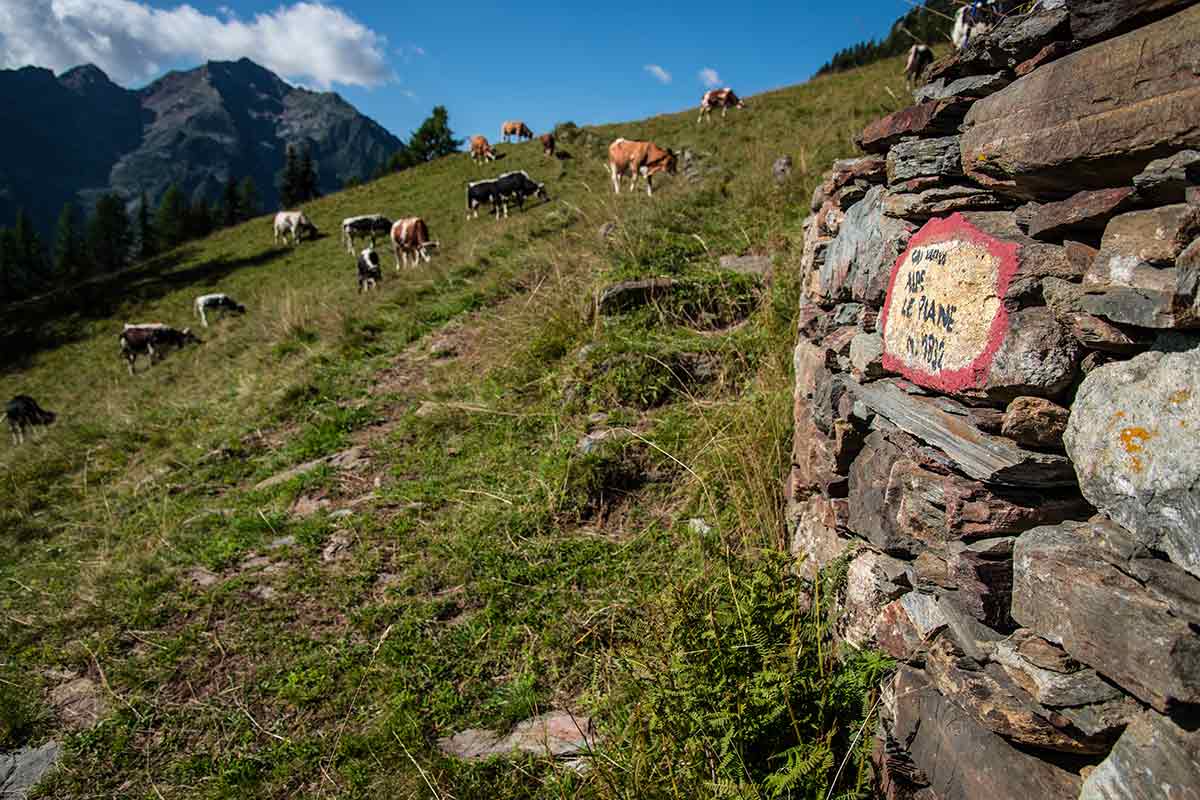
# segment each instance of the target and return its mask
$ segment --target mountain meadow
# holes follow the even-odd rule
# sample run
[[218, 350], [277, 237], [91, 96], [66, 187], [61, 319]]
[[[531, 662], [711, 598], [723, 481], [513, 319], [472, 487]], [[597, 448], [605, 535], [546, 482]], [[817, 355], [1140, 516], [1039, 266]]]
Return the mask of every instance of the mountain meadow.
[[[746, 109], [698, 126], [695, 108], [635, 122], [559, 130], [559, 158], [545, 158], [538, 142], [497, 146], [502, 159], [480, 168], [458, 153], [305, 204], [321, 235], [294, 248], [274, 245], [268, 216], [196, 240], [133, 267], [8, 306], [1, 317], [3, 395], [29, 394], [60, 417], [42, 436], [0, 452], [0, 751], [58, 740], [63, 758], [32, 796], [165, 798], [422, 797], [449, 798], [868, 797], [876, 688], [891, 664], [878, 654], [836, 648], [830, 633], [845, 572], [836, 565], [809, 583], [787, 554], [782, 492], [791, 449], [793, 352], [803, 220], [820, 174], [870, 119], [907, 105], [899, 57], [748, 98]], [[440, 245], [430, 263], [396, 273], [383, 245], [384, 279], [377, 291], [361, 294], [339, 227], [344, 216], [373, 213], [423, 216]], [[438, 743], [471, 728], [506, 733], [523, 720], [558, 709], [592, 721], [588, 748], [570, 760], [500, 757], [476, 761], [449, 756]], [[656, 193], [613, 194], [603, 161], [615, 137], [653, 140], [680, 153], [679, 175], [658, 178]], [[551, 201], [532, 201], [505, 220], [464, 218], [464, 183], [517, 168], [546, 183]], [[153, 321], [191, 328], [204, 340], [130, 376], [117, 350], [122, 323]], [[606, 286], [649, 278], [669, 278], [669, 289], [640, 304], [598, 303]], [[225, 291], [249, 309], [198, 328], [193, 298]], [[720, 269], [724, 255], [770, 257], [770, 274]], [[777, 183], [771, 165], [790, 155], [792, 173]]]

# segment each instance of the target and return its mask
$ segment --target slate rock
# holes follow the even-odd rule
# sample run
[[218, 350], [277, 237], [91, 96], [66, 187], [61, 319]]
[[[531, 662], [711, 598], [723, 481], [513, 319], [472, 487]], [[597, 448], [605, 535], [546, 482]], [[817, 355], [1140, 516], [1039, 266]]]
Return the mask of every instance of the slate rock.
[[1194, 632], [1200, 621], [1200, 581], [1168, 562], [1144, 556], [1144, 549], [1127, 533], [1109, 521], [1097, 517], [1088, 523], [1069, 522], [1034, 529], [1019, 536], [1014, 551], [1014, 582], [1012, 615], [1017, 622], [1048, 641], [1061, 645], [1066, 652], [1132, 694], [1163, 712], [1183, 703], [1200, 703], [1200, 639]]
[[1088, 735], [1078, 730], [1054, 711], [1041, 705], [997, 663], [989, 661], [980, 662], [967, 655], [949, 632], [943, 632], [927, 647], [924, 661], [926, 674], [942, 695], [970, 714], [979, 724], [1010, 741], [1036, 748], [1075, 754], [1095, 754], [1107, 752], [1110, 742], [1107, 738]]
[[872, 379], [882, 376], [884, 372], [882, 364], [883, 344], [881, 335], [877, 333], [859, 333], [852, 339], [850, 347], [849, 358], [855, 373], [860, 378]]
[[1070, 412], [1065, 408], [1043, 398], [1029, 397], [1018, 397], [1008, 404], [1001, 433], [1025, 446], [1048, 448], [1061, 448], [1063, 435], [1065, 431]]
[[1115, 700], [1123, 695], [1117, 687], [1101, 678], [1095, 671], [1073, 659], [1059, 647], [1024, 629], [1020, 629], [995, 647], [994, 658], [1016, 682], [1027, 690], [1039, 704], [1052, 707], [1079, 706]]
[[911, 591], [886, 605], [881, 611], [876, 633], [877, 644], [881, 650], [894, 658], [907, 661], [917, 655], [931, 640], [933, 635], [947, 626], [947, 618], [940, 605], [941, 601], [937, 595], [920, 591]]
[[1059, 40], [1046, 45], [1034, 55], [1017, 65], [1013, 70], [1016, 77], [1022, 77], [1041, 66], [1057, 59], [1077, 49], [1077, 43]]
[[621, 313], [650, 303], [660, 297], [667, 295], [676, 286], [676, 281], [670, 278], [653, 278], [647, 279], [624, 281], [606, 286], [599, 294], [597, 301], [599, 313], [607, 315]]
[[849, 528], [885, 552], [902, 557], [915, 558], [928, 551], [945, 554], [947, 542], [976, 540], [1018, 533], [1038, 525], [1087, 517], [1092, 508], [1075, 495], [1060, 496], [1043, 492], [993, 487], [961, 477], [940, 467], [912, 438], [898, 432], [873, 431], [867, 436], [861, 451], [850, 467], [848, 485]]
[[1127, 31], [1190, 5], [1190, 0], [1072, 0], [1070, 4], [1070, 26], [1073, 37], [1081, 41], [1092, 41]]
[[942, 696], [922, 671], [901, 665], [885, 696], [884, 709], [891, 722], [891, 734], [900, 749], [907, 753], [938, 800], [996, 800], [1002, 798], [1076, 798], [1081, 780], [1077, 775], [1015, 747], [979, 724], [977, 720], [952, 701]]
[[1101, 366], [1086, 377], [1079, 388], [1063, 442], [1078, 474], [1082, 493], [1092, 504], [1133, 533], [1147, 547], [1167, 554], [1175, 563], [1195, 575], [1200, 575], [1200, 362], [1200, 348], [1180, 353], [1146, 352], [1128, 361]]
[[1200, 72], [1182, 67], [1200, 58], [1200, 7], [1192, 7], [1168, 18], [1064, 56], [1024, 76], [1006, 88], [976, 102], [966, 115], [962, 140], [962, 159], [967, 175], [981, 184], [1018, 197], [1033, 198], [1043, 193], [1062, 197], [1082, 189], [1099, 189], [1127, 184], [1151, 159], [1200, 144], [1200, 128], [1195, 123], [1195, 109], [1200, 103]]
[[1001, 71], [989, 74], [970, 75], [948, 81], [944, 78], [939, 78], [926, 84], [914, 91], [914, 102], [921, 103], [932, 100], [941, 100], [953, 96], [963, 97], [980, 98], [999, 90], [1011, 83], [1011, 78]]
[[845, 326], [859, 326], [863, 321], [867, 309], [862, 303], [840, 303], [832, 312], [830, 316], [831, 325], [840, 327]]
[[1070, 39], [1069, 14], [1065, 7], [1049, 8], [1043, 2], [1030, 14], [1009, 14], [992, 27], [982, 36], [974, 37], [959, 55], [958, 70], [962, 75], [999, 70], [1011, 70], [1033, 57], [1054, 41]]
[[949, 542], [946, 548], [947, 580], [957, 588], [953, 600], [970, 615], [992, 628], [1001, 631], [1011, 630], [1015, 627], [1009, 613], [1012, 589], [1012, 548], [1015, 540], [1012, 536], [970, 542]]
[[1145, 348], [1146, 343], [1136, 335], [1093, 315], [1081, 312], [1069, 312], [1059, 319], [1064, 323], [1073, 337], [1077, 339], [1085, 348], [1123, 354], [1130, 354]]
[[24, 798], [56, 764], [63, 748], [58, 742], [50, 741], [38, 747], [27, 747], [6, 753], [0, 753], [0, 798]]
[[838, 528], [844, 528], [846, 519], [845, 500], [832, 500], [817, 493], [799, 504], [796, 510], [797, 519], [790, 545], [790, 551], [793, 556], [803, 559], [799, 567], [800, 574], [814, 580], [818, 571], [824, 568], [837, 558], [843, 555], [856, 545], [856, 541], [840, 534]]
[[819, 295], [828, 301], [853, 300], [877, 307], [882, 304], [886, 291], [892, 265], [902, 252], [914, 227], [907, 222], [883, 216], [882, 204], [885, 193], [883, 187], [875, 186], [857, 203], [848, 210], [836, 237], [829, 246], [824, 262], [819, 271]]
[[1113, 215], [1129, 204], [1134, 190], [1130, 187], [1119, 187], [1110, 189], [1090, 190], [1076, 193], [1065, 200], [1041, 205], [1030, 222], [1028, 234], [1034, 238], [1045, 240], [1059, 239], [1070, 233], [1082, 231], [1102, 231]]
[[861, 149], [869, 153], [885, 153], [904, 138], [912, 136], [925, 137], [950, 135], [956, 132], [973, 100], [969, 98], [947, 97], [917, 104], [888, 115], [871, 123], [865, 128], [856, 141]]
[[1151, 209], [1128, 212], [1114, 217], [1105, 228], [1100, 251], [1093, 265], [1113, 284], [1138, 286], [1142, 284], [1130, 280], [1135, 267], [1143, 263], [1164, 266], [1173, 266], [1178, 256], [1200, 233], [1200, 207], [1180, 203]]
[[999, 239], [1017, 244], [1017, 267], [1003, 299], [1009, 307], [1021, 305], [1020, 300], [1027, 297], [1037, 298], [1036, 306], [1041, 304], [1040, 293], [1042, 279], [1049, 277], [1071, 280], [1081, 278], [1088, 264], [1073, 262], [1066, 247], [1035, 240], [1022, 232], [1018, 223], [1018, 214], [1014, 211], [969, 211], [962, 214], [964, 219], [980, 230]]
[[793, 163], [791, 157], [786, 155], [780, 157], [775, 160], [772, 166], [772, 174], [777, 184], [781, 184], [785, 182], [792, 172], [792, 167]]
[[862, 181], [870, 184], [881, 183], [886, 180], [886, 162], [884, 158], [874, 155], [868, 155], [860, 157], [847, 159], [840, 159], [834, 162], [822, 185], [822, 191], [827, 198], [832, 196], [841, 188], [847, 184]]
[[[1081, 312], [1101, 317], [1116, 323], [1132, 325], [1145, 328], [1168, 329], [1200, 327], [1200, 317], [1190, 304], [1178, 297], [1174, 288], [1170, 291], [1158, 291], [1134, 287], [1103, 285], [1098, 284], [1083, 286], [1047, 276], [1040, 282], [1044, 299], [1057, 317], [1061, 319], [1072, 313]], [[1176, 273], [1176, 287], [1179, 278]]]
[[519, 723], [506, 735], [483, 729], [468, 729], [452, 736], [439, 739], [438, 746], [445, 754], [466, 760], [484, 760], [494, 757], [520, 757], [528, 755], [565, 759], [588, 754], [595, 746], [596, 741], [591, 722], [587, 717], [577, 716], [565, 711], [550, 711]]
[[1137, 175], [1132, 178], [1138, 197], [1148, 201], [1161, 204], [1181, 203], [1186, 201], [1186, 189], [1200, 185], [1200, 150], [1183, 150], [1169, 157], [1152, 161]]
[[858, 391], [859, 399], [900, 429], [940, 450], [947, 455], [964, 474], [986, 483], [1041, 487], [1074, 485], [1074, 476], [1068, 460], [1057, 455], [1024, 450], [1008, 439], [983, 433], [964, 420], [941, 409], [927, 399], [909, 395], [887, 379], [862, 386]]
[[731, 255], [720, 256], [719, 264], [722, 269], [748, 275], [766, 276], [772, 271], [772, 258], [767, 255], [745, 255], [741, 256]]
[[915, 178], [928, 176], [945, 177], [962, 176], [962, 170], [959, 139], [958, 135], [928, 139], [907, 139], [898, 143], [888, 151], [886, 162], [887, 166], [887, 179], [890, 186]]
[[849, 566], [837, 624], [840, 638], [857, 647], [871, 646], [875, 643], [880, 611], [888, 603], [909, 591], [912, 587], [909, 567], [902, 561], [874, 551], [863, 549], [855, 555]]
[[1200, 238], [1198, 238], [1182, 252], [1176, 260], [1176, 285], [1175, 292], [1177, 300], [1190, 309], [1194, 316], [1200, 316]]
[[1163, 797], [1172, 800], [1200, 800], [1200, 731], [1181, 728], [1170, 719], [1152, 711], [1146, 711], [1131, 723], [1116, 743], [1108, 757], [1087, 776], [1079, 795], [1080, 800], [1158, 800]]
[[883, 210], [886, 215], [916, 222], [923, 222], [933, 217], [946, 216], [955, 212], [1001, 209], [1011, 205], [1010, 201], [991, 191], [976, 186], [952, 185], [929, 188], [916, 193], [889, 192], [884, 198]]

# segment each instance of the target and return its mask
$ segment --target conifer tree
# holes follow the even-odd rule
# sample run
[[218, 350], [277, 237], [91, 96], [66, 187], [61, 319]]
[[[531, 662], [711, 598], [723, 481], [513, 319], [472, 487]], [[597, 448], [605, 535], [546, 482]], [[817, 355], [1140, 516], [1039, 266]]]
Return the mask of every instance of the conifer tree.
[[251, 177], [247, 176], [241, 183], [239, 190], [239, 209], [242, 215], [243, 220], [249, 219], [259, 215], [261, 210], [257, 187], [254, 181]]
[[311, 146], [305, 148], [299, 167], [297, 193], [299, 203], [308, 202], [320, 196], [316, 166], [312, 157]]
[[69, 202], [64, 205], [57, 222], [55, 237], [54, 256], [54, 270], [56, 275], [62, 277], [80, 277], [86, 274], [88, 265], [84, 256], [77, 213], [73, 204]]
[[138, 258], [143, 261], [153, 257], [158, 253], [157, 231], [152, 220], [147, 194], [143, 191], [140, 197], [138, 212], [138, 229], [137, 233], [138, 245]]
[[155, 215], [156, 244], [163, 250], [168, 250], [180, 244], [187, 238], [188, 228], [189, 205], [177, 185], [172, 184], [163, 196]]
[[46, 280], [46, 258], [42, 243], [34, 227], [31, 219], [24, 209], [18, 209], [13, 232], [17, 262], [27, 289]]
[[240, 207], [240, 200], [237, 183], [231, 173], [227, 178], [223, 192], [221, 208], [221, 224], [225, 227], [231, 227], [243, 220]]
[[431, 114], [412, 135], [407, 148], [410, 153], [414, 163], [423, 163], [458, 151], [464, 141], [455, 139], [448, 123], [448, 110], [440, 105], [434, 107]]
[[298, 155], [294, 146], [289, 145], [287, 149], [284, 168], [279, 189], [280, 195], [280, 203], [284, 209], [290, 209], [297, 205], [301, 202], [300, 195], [300, 168]]
[[110, 193], [102, 196], [97, 202], [95, 210], [87, 229], [87, 245], [93, 266], [99, 272], [112, 272], [120, 269], [128, 263], [133, 243], [133, 231], [124, 203], [119, 196]]
[[18, 249], [12, 229], [5, 227], [0, 229], [0, 291], [6, 301], [18, 298], [23, 294], [24, 289], [20, 266], [18, 262]]

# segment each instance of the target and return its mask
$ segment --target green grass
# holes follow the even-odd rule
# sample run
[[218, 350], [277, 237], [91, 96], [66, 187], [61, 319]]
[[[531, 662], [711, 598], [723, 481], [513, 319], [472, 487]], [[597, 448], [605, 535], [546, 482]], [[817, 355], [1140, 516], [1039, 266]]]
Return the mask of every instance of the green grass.
[[[785, 546], [781, 489], [791, 438], [790, 356], [802, 220], [818, 175], [873, 115], [895, 108], [904, 82], [894, 61], [750, 98], [748, 110], [699, 127], [692, 111], [584, 130], [559, 142], [572, 158], [546, 161], [536, 143], [500, 147], [506, 157], [484, 171], [456, 156], [322, 199], [305, 209], [327, 236], [292, 250], [273, 248], [267, 217], [196, 242], [121, 276], [6, 309], [0, 335], [25, 334], [33, 349], [7, 352], [0, 393], [28, 393], [62, 416], [46, 437], [0, 457], [0, 749], [62, 737], [69, 755], [41, 792], [52, 797], [822, 797], [844, 756], [837, 796], [867, 796], [862, 744], [855, 744], [885, 662], [835, 652], [820, 603], [775, 553]], [[551, 707], [594, 715], [603, 745], [584, 773], [541, 760], [464, 764], [441, 756], [436, 740], [469, 727], [502, 728]], [[338, 241], [341, 217], [373, 212], [423, 215], [442, 246], [431, 265], [386, 277], [379, 292], [357, 295], [353, 261]], [[117, 355], [116, 336], [124, 320], [190, 324], [191, 299], [215, 288], [237, 297], [251, 312], [202, 331], [204, 342], [130, 378]], [[611, 194], [601, 158], [617, 134], [699, 152], [703, 179], [664, 178], [654, 198]], [[554, 200], [498, 223], [464, 219], [464, 181], [521, 167], [547, 183]], [[616, 279], [672, 275], [681, 290], [653, 306], [610, 318], [591, 313], [596, 290]], [[94, 727], [67, 730], [48, 699], [66, 673], [92, 678], [106, 707]], [[772, 252], [776, 276], [769, 285], [716, 270], [720, 254]], [[366, 461], [347, 471], [329, 463], [259, 490], [271, 475], [358, 445]], [[586, 455], [576, 444], [596, 424], [620, 432]], [[796, 171], [782, 188], [769, 178], [773, 160], [791, 154]], [[608, 221], [618, 226], [607, 242], [596, 231]]]

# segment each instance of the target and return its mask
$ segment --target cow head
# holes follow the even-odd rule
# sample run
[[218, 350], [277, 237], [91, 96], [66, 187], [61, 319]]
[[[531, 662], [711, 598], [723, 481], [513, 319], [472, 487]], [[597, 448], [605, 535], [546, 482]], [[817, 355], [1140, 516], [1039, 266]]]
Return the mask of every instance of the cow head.
[[549, 202], [550, 198], [545, 188], [545, 183], [537, 183], [536, 196], [540, 199]]
[[677, 171], [677, 155], [673, 150], [668, 148], [666, 151], [666, 157], [664, 161], [665, 167], [665, 171], [669, 174], [674, 175]]
[[57, 413], [38, 408], [37, 420], [38, 424], [45, 425], [49, 425], [54, 423], [56, 419]]
[[305, 237], [312, 239], [316, 237], [319, 232], [316, 226], [305, 217], [297, 225], [297, 236], [302, 238]]
[[243, 304], [235, 303], [232, 309], [235, 313], [242, 314], [246, 313], [246, 308]]
[[202, 341], [194, 334], [192, 332], [190, 328], [184, 328], [180, 333], [181, 346], [191, 344], [202, 344]]

